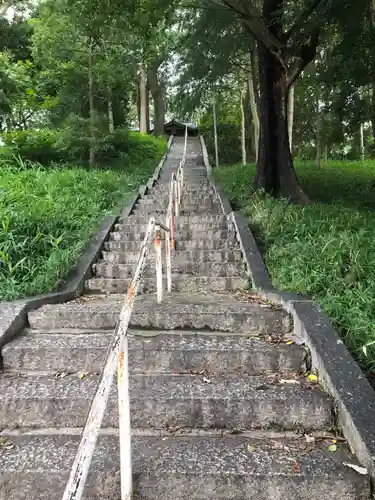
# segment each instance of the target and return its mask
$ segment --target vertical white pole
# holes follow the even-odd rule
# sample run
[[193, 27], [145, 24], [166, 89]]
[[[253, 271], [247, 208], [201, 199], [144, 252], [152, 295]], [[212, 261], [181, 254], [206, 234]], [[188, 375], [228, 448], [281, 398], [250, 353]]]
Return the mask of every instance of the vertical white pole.
[[166, 235], [166, 257], [167, 277], [167, 290], [169, 294], [172, 290], [172, 273], [171, 252], [171, 229], [169, 225], [170, 230]]
[[126, 335], [122, 341], [120, 351], [118, 365], [118, 388], [119, 410], [119, 429], [120, 451], [120, 469], [121, 491], [121, 500], [132, 500], [132, 474], [131, 451], [131, 433], [130, 410], [129, 384], [128, 343], [128, 336]]
[[161, 303], [163, 298], [162, 271], [162, 262], [161, 239], [161, 230], [160, 226], [156, 225], [155, 228], [155, 243], [156, 265], [156, 283], [157, 303]]
[[216, 106], [216, 99], [214, 91], [213, 90], [212, 98], [213, 116], [214, 134], [215, 154], [215, 167], [219, 167], [218, 145], [217, 128]]
[[173, 180], [174, 184], [174, 197], [175, 215], [177, 217], [179, 217], [179, 210], [178, 193], [178, 182], [175, 176]]

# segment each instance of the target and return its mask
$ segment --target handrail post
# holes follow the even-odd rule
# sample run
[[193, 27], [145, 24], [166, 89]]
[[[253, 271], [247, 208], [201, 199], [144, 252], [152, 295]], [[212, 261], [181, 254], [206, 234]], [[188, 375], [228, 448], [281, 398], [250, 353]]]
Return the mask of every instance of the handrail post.
[[157, 304], [162, 302], [163, 295], [162, 272], [162, 262], [161, 239], [161, 229], [159, 225], [155, 225], [155, 243], [156, 265], [156, 282]]
[[165, 234], [166, 240], [165, 251], [166, 249], [166, 260], [167, 280], [167, 290], [169, 294], [172, 290], [172, 272], [171, 251], [171, 226], [168, 227], [170, 227], [170, 231], [169, 232]]
[[173, 179], [174, 189], [174, 200], [175, 216], [178, 217], [179, 217], [179, 210], [178, 191], [178, 181], [176, 178], [176, 176], [175, 175]]
[[128, 346], [128, 338], [127, 334], [121, 343], [118, 364], [118, 390], [119, 412], [119, 430], [120, 452], [120, 470], [121, 492], [121, 500], [132, 500], [132, 488], [131, 433], [130, 410], [129, 377]]

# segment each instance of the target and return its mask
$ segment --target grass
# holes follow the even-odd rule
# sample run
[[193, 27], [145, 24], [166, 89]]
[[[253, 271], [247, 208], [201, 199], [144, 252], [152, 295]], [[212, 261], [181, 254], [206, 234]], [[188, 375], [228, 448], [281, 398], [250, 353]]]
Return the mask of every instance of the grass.
[[332, 321], [349, 349], [369, 375], [375, 374], [375, 225], [373, 221], [373, 212], [375, 208], [375, 162], [325, 162], [319, 170], [312, 162], [296, 163], [297, 173], [304, 188], [314, 202], [306, 207], [289, 205], [285, 200], [276, 200], [253, 191], [250, 185], [256, 168], [252, 165], [224, 167], [215, 172], [216, 179], [231, 199], [235, 207], [243, 210], [247, 216], [251, 227], [262, 251], [275, 288], [306, 294], [319, 302]]
[[0, 300], [7, 300], [35, 295], [53, 290], [64, 278], [83, 250], [90, 237], [95, 231], [106, 214], [112, 213], [117, 206], [124, 203], [131, 194], [143, 183], [147, 181], [156, 166], [157, 159], [149, 160], [113, 170], [90, 170], [74, 167], [51, 167], [47, 169], [20, 160], [17, 167], [8, 165], [4, 159], [0, 167]]

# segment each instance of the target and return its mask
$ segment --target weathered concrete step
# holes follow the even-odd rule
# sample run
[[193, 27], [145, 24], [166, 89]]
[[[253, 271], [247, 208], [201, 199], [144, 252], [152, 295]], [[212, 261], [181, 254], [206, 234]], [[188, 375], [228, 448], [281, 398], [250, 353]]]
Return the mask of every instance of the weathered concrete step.
[[[198, 212], [196, 213], [203, 212], [214, 210], [219, 210], [220, 206], [218, 202], [207, 201], [207, 202], [198, 199], [192, 203], [185, 203], [183, 200], [180, 206], [180, 211]], [[145, 202], [140, 199], [135, 206], [135, 210], [149, 211], [156, 212], [161, 210], [166, 211], [168, 207], [168, 202], [160, 201], [153, 201], [149, 203]]]
[[[151, 376], [134, 374], [130, 376], [131, 427], [164, 429], [172, 426], [209, 429], [256, 429], [272, 427], [285, 430], [302, 429], [306, 430], [330, 428], [333, 424], [332, 415], [332, 399], [317, 386], [305, 385], [302, 377], [299, 385], [291, 385], [278, 382], [274, 376], [226, 376], [174, 375], [164, 374]], [[83, 380], [76, 373], [63, 378], [51, 376], [0, 377], [0, 427], [10, 429], [22, 427], [83, 427], [98, 384], [99, 375], [87, 375]], [[102, 426], [118, 427], [118, 405], [117, 384], [114, 380]]]
[[[217, 215], [213, 214], [203, 214], [197, 215], [191, 214], [189, 215], [181, 215], [175, 219], [175, 224], [190, 224], [212, 224], [216, 223], [219, 224], [229, 222], [226, 216], [222, 214]], [[146, 225], [149, 221], [149, 217], [142, 215], [133, 215], [119, 218], [119, 223], [124, 224], [131, 224], [135, 223], [137, 224], [141, 223]]]
[[[238, 245], [235, 241], [202, 239], [198, 240], [184, 240], [178, 239], [176, 242], [176, 251], [206, 250], [213, 250], [211, 251], [221, 250], [230, 251], [238, 249]], [[139, 252], [141, 247], [141, 240], [127, 241], [117, 241], [111, 240], [104, 243], [104, 249], [108, 251], [125, 251], [123, 252], [134, 251]]]
[[[184, 184], [182, 194], [185, 197], [193, 197], [201, 195], [205, 196], [207, 195], [211, 196], [215, 196], [216, 192], [212, 186], [208, 185], [203, 185], [199, 184], [195, 186], [195, 185]], [[170, 192], [170, 185], [163, 183], [165, 184], [155, 184], [151, 190], [148, 194], [155, 195], [159, 195], [164, 198], [168, 200]]]
[[[178, 251], [174, 251], [172, 255], [172, 261], [176, 264], [180, 264], [189, 262], [193, 263], [202, 262], [236, 262], [241, 261], [242, 255], [240, 250], [234, 250], [230, 251], [224, 250], [203, 250], [195, 249], [197, 250]], [[114, 252], [102, 251], [102, 259], [107, 262], [124, 264], [135, 263], [138, 261], [139, 251], [129, 252]], [[152, 247], [148, 256], [149, 261], [154, 263], [155, 259], [155, 252]]]
[[[153, 328], [166, 330], [181, 329], [209, 329], [215, 331], [255, 334], [282, 334], [291, 332], [291, 324], [290, 317], [285, 311], [260, 303], [235, 300], [231, 294], [203, 293], [192, 295], [185, 291], [184, 293], [173, 293], [165, 295], [161, 304], [157, 304], [154, 295], [137, 297], [130, 323], [131, 327], [138, 328]], [[117, 322], [124, 298], [120, 296], [107, 297], [94, 296], [76, 300], [65, 304], [44, 306], [37, 310], [28, 313], [28, 319], [31, 328], [40, 329], [84, 328], [95, 329], [113, 329]]]
[[[281, 371], [303, 372], [306, 368], [305, 364], [306, 354], [305, 349], [295, 344], [276, 343], [256, 338], [249, 338], [245, 335], [229, 335], [217, 333], [197, 332], [176, 332], [133, 330], [129, 332], [129, 363], [131, 372], [148, 374], [153, 373], [204, 373], [208, 376], [219, 374], [243, 374], [256, 375]], [[75, 372], [97, 372], [102, 370], [108, 347], [114, 335], [105, 331], [98, 333], [87, 333], [82, 330], [69, 332], [63, 330], [57, 333], [41, 333], [30, 330], [2, 348], [2, 353], [5, 370]], [[274, 337], [275, 342], [284, 340], [279, 337]]]
[[[241, 277], [198, 276], [183, 274], [172, 274], [172, 292], [178, 292], [187, 291], [192, 294], [204, 291], [218, 292], [233, 291], [246, 288], [249, 282], [249, 278]], [[126, 293], [131, 283], [131, 278], [98, 278], [89, 279], [85, 284], [85, 291], [93, 293], [103, 293], [107, 294]], [[144, 277], [141, 281], [138, 293], [143, 294], [156, 293], [156, 273], [154, 277]], [[166, 273], [163, 277], [164, 283], [164, 291], [166, 288]]]
[[[217, 195], [212, 192], [207, 192], [207, 190], [202, 190], [196, 192], [192, 194], [184, 192], [182, 195], [182, 202], [186, 204], [195, 204], [198, 200], [203, 203], [211, 203], [217, 200]], [[139, 200], [144, 203], [164, 203], [168, 204], [169, 200], [169, 193], [157, 192], [152, 191]]]
[[[286, 439], [251, 439], [239, 436], [203, 438], [197, 437], [177, 438], [144, 437], [132, 436], [132, 464], [134, 483], [134, 500], [332, 500], [366, 500], [371, 497], [369, 476], [364, 476], [347, 467], [344, 463], [358, 464], [345, 445], [340, 445], [336, 453], [329, 452], [325, 441], [311, 444], [305, 449], [304, 438]], [[61, 500], [80, 439], [79, 435], [37, 436], [24, 435], [19, 437], [9, 437], [14, 446], [0, 455], [1, 478], [0, 485], [0, 500]], [[119, 458], [119, 436], [103, 436], [98, 439], [83, 500], [116, 500], [120, 499]]]
[[[216, 222], [218, 221], [206, 222], [205, 220], [192, 222], [188, 221], [182, 221], [178, 219], [175, 220], [175, 231], [180, 231], [189, 232], [197, 230], [199, 231], [214, 230], [228, 230], [228, 228], [232, 228], [232, 224], [228, 221], [224, 221]], [[145, 232], [145, 231], [149, 223], [135, 223], [120, 223], [115, 225], [114, 230], [117, 232], [124, 232], [126, 233], [136, 231], [134, 230]], [[163, 220], [160, 222], [165, 223], [165, 221]], [[159, 219], [156, 221], [159, 222]]]
[[[235, 240], [235, 233], [234, 229], [224, 230], [207, 229], [203, 228], [195, 227], [189, 230], [179, 229], [176, 230], [175, 235], [176, 239], [183, 240], [192, 240], [196, 239], [200, 241], [204, 239], [209, 241], [216, 240]], [[118, 232], [114, 231], [110, 233], [110, 241], [142, 241], [144, 238], [146, 233], [135, 228], [130, 232]]]
[[[216, 205], [213, 207], [209, 208], [206, 206], [185, 206], [180, 209], [180, 216], [199, 215], [223, 215], [223, 211], [220, 205]], [[166, 216], [167, 212], [167, 208], [163, 208], [150, 206], [144, 206], [144, 207], [136, 205], [132, 213], [132, 214], [137, 216], [142, 215], [147, 217], [154, 216], [158, 217], [162, 215]]]
[[[233, 263], [211, 262], [207, 263], [201, 262], [195, 263], [191, 262], [177, 263], [172, 258], [172, 273], [177, 276], [180, 275], [205, 276], [209, 276], [213, 278], [218, 277], [245, 277], [245, 266], [240, 262]], [[91, 266], [96, 277], [117, 278], [132, 278], [136, 269], [136, 264], [114, 264], [102, 261]], [[155, 266], [150, 261], [143, 271], [143, 277], [155, 278], [156, 274]], [[166, 271], [166, 264], [163, 260], [163, 267], [165, 273]]]

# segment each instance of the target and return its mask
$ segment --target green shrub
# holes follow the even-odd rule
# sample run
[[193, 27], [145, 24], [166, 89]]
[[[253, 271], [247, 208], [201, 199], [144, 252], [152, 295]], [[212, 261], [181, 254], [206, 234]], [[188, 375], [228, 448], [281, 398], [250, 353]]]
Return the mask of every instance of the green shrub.
[[124, 203], [130, 194], [149, 178], [156, 166], [157, 158], [140, 168], [113, 170], [89, 170], [82, 168], [56, 168], [52, 167], [47, 170], [39, 167], [31, 167], [25, 170], [3, 167], [0, 172], [0, 300], [8, 300], [47, 292], [55, 288], [81, 253], [87, 241], [105, 215], [120, 203]]
[[[239, 126], [232, 124], [224, 124], [218, 123], [217, 127], [219, 158], [220, 165], [228, 165], [242, 161], [241, 160], [241, 142]], [[211, 163], [214, 165], [215, 159], [214, 138], [213, 127], [205, 125], [200, 127], [200, 132], [204, 137]]]
[[[87, 165], [89, 156], [90, 141], [83, 123], [75, 123], [74, 127], [68, 127], [62, 130], [52, 130], [44, 129], [37, 131], [33, 130], [12, 132], [4, 135], [4, 140], [7, 151], [20, 158], [45, 165], [62, 162], [72, 162]], [[165, 151], [166, 143], [165, 139], [142, 135], [136, 132], [131, 132], [125, 128], [120, 128], [111, 133], [104, 133], [97, 131], [97, 136], [94, 143], [95, 161], [97, 166], [108, 166], [116, 163], [125, 166], [135, 163], [140, 164], [146, 161], [153, 161]]]
[[55, 145], [59, 137], [59, 131], [44, 129], [40, 130], [35, 130], [17, 131], [9, 132], [3, 135], [3, 139], [6, 146], [12, 150], [13, 154], [22, 158], [45, 165], [62, 161], [65, 159], [63, 152]]
[[325, 162], [319, 170], [310, 162], [296, 164], [297, 173], [302, 184], [314, 203], [305, 207], [290, 205], [285, 201], [259, 195], [252, 190], [251, 185], [255, 170], [254, 165], [237, 165], [217, 170], [214, 175], [238, 208], [243, 208], [262, 250], [275, 287], [308, 295], [320, 303], [354, 356], [367, 371], [375, 372], [375, 343], [370, 345], [364, 352], [363, 347], [375, 340], [375, 248], [373, 244], [375, 237], [375, 227], [372, 214], [375, 208], [375, 162]]

